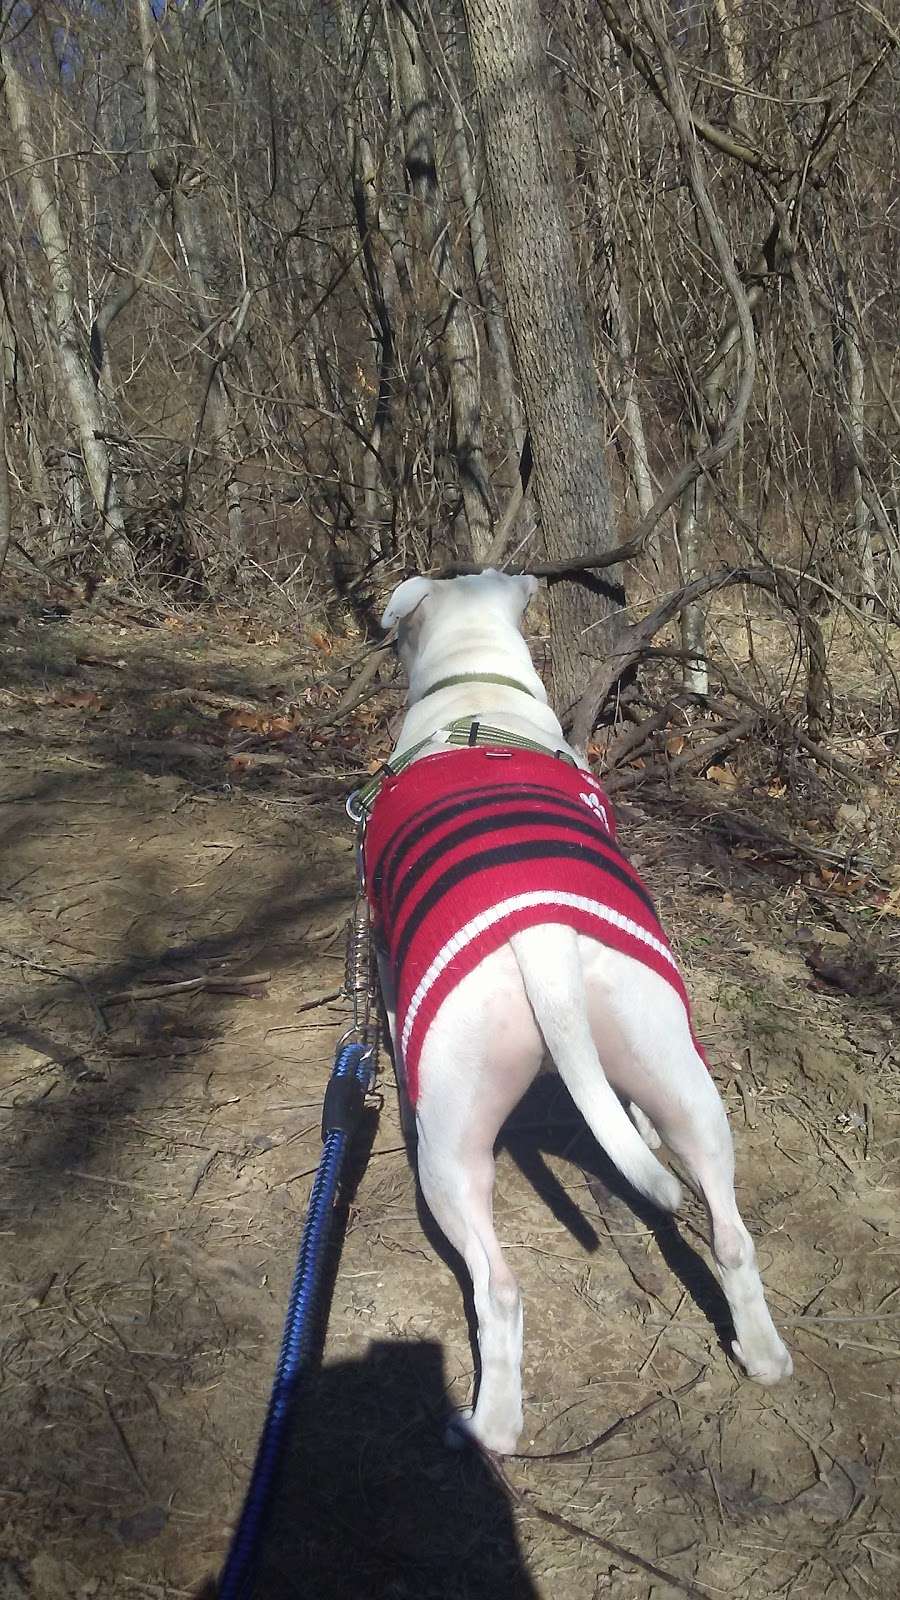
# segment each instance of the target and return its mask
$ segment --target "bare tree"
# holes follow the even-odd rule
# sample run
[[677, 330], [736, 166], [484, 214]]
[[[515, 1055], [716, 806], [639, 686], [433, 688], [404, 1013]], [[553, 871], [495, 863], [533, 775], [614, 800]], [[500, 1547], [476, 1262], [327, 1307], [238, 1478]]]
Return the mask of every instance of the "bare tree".
[[76, 311], [76, 297], [68, 244], [64, 234], [56, 199], [44, 175], [44, 167], [32, 134], [29, 92], [24, 79], [13, 63], [8, 46], [0, 46], [0, 73], [11, 126], [26, 179], [34, 221], [40, 238], [50, 283], [50, 302], [56, 359], [71, 421], [77, 436], [94, 503], [102, 521], [105, 542], [116, 570], [127, 577], [133, 575], [134, 565], [104, 437], [104, 421]]
[[[77, 38], [40, 6], [4, 38], [6, 120], [0, 128], [5, 171], [0, 317], [6, 391], [6, 450], [16, 538], [61, 573], [137, 560], [141, 580], [198, 600], [279, 581], [370, 622], [376, 590], [401, 571], [472, 558], [522, 562], [550, 579], [554, 694], [586, 744], [603, 695], [635, 708], [654, 679], [622, 685], [658, 625], [682, 630], [673, 670], [711, 706], [726, 669], [705, 612], [724, 613], [722, 571], [777, 575], [741, 580], [752, 655], [754, 591], [794, 621], [806, 663], [808, 739], [825, 738], [829, 713], [821, 609], [837, 606], [863, 630], [900, 612], [900, 442], [895, 331], [900, 305], [890, 213], [900, 155], [897, 28], [878, 6], [836, 15], [789, 0], [778, 14], [726, 0], [693, 9], [652, 0], [460, 1], [264, 0], [256, 7], [166, 8], [136, 0], [128, 7], [79, 10]], [[633, 607], [647, 618], [617, 615], [626, 569]]]
[[[604, 427], [564, 200], [564, 186], [536, 0], [463, 0], [472, 53], [497, 244], [512, 335], [534, 455], [534, 481], [547, 554], [562, 558], [616, 543], [605, 462]], [[559, 710], [568, 714], [589, 680], [591, 663], [610, 636], [597, 625], [610, 616], [623, 594], [615, 569], [607, 578], [586, 577], [551, 588], [554, 696]]]
[[12, 520], [10, 486], [7, 456], [7, 407], [8, 381], [7, 346], [2, 337], [2, 327], [0, 327], [0, 579], [2, 577], [11, 539]]
[[438, 327], [452, 406], [452, 442], [468, 534], [473, 554], [479, 559], [487, 553], [496, 508], [483, 444], [480, 359], [473, 321], [456, 263], [451, 225], [437, 162], [432, 91], [428, 79], [420, 26], [407, 0], [396, 0], [391, 12], [396, 21], [394, 50], [403, 118], [405, 167], [411, 191], [418, 203], [425, 250], [437, 290]]

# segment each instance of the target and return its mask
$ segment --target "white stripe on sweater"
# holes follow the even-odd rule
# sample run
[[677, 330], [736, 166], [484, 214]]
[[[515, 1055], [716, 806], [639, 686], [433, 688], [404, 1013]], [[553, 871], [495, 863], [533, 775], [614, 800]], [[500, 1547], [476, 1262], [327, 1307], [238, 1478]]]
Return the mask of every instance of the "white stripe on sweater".
[[669, 963], [677, 975], [677, 964], [667, 945], [630, 918], [602, 904], [576, 894], [538, 890], [512, 897], [473, 918], [448, 941], [434, 958], [411, 998], [404, 1022], [400, 1045], [405, 1054], [418, 1013], [434, 985], [450, 962], [491, 927], [508, 916], [532, 907], [544, 906], [551, 910], [555, 906], [571, 907], [613, 926], [652, 949], [655, 953]]

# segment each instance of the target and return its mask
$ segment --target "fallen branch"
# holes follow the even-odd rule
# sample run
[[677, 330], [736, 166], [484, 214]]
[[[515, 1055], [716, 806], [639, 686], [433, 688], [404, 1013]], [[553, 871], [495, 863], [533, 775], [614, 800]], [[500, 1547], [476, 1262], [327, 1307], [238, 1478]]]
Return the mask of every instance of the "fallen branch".
[[829, 768], [852, 783], [859, 784], [862, 780], [860, 773], [839, 757], [829, 751], [798, 728], [784, 711], [777, 711], [765, 706], [728, 675], [723, 674], [723, 679], [731, 695], [753, 709], [756, 713], [773, 731], [785, 733], [820, 764]]
[[250, 998], [264, 998], [266, 992], [265, 987], [271, 976], [268, 972], [243, 976], [223, 975], [205, 975], [190, 979], [139, 986], [112, 994], [105, 999], [106, 1005], [128, 1001], [141, 1001], [159, 998], [167, 998], [177, 994], [205, 992], [227, 994]]
[[689, 747], [676, 756], [666, 758], [650, 765], [624, 772], [619, 768], [610, 773], [606, 786], [610, 794], [617, 794], [651, 781], [669, 779], [685, 769], [693, 769], [698, 776], [714, 761], [752, 732], [760, 720], [755, 713], [735, 721], [721, 733], [699, 746]]
[[689, 1580], [679, 1578], [644, 1558], [584, 1526], [544, 1506], [528, 1492], [520, 1488], [511, 1481], [498, 1458], [485, 1456], [486, 1461], [507, 1496], [514, 1502], [543, 1521], [580, 1540], [587, 1540], [627, 1566], [639, 1569], [657, 1582], [667, 1585], [695, 1600], [707, 1600], [707, 1592]]
[[[365, 696], [371, 682], [377, 677], [383, 663], [390, 651], [390, 645], [386, 643], [374, 647], [367, 657], [361, 670], [334, 706], [313, 721], [312, 726], [317, 729], [328, 726], [340, 720], [343, 716], [356, 707]], [[383, 689], [391, 686], [386, 684], [379, 687]], [[377, 688], [374, 693], [381, 692]]]
[[676, 702], [669, 699], [663, 706], [643, 721], [629, 727], [611, 744], [603, 754], [602, 762], [604, 774], [609, 775], [627, 760], [632, 760], [651, 739], [669, 725]]
[[853, 851], [840, 851], [810, 845], [763, 827], [752, 819], [729, 812], [723, 812], [704, 820], [704, 826], [725, 837], [730, 842], [753, 846], [769, 854], [796, 856], [827, 864], [847, 873], [853, 872], [879, 883], [887, 883], [887, 879], [878, 872], [871, 858]]
[[820, 626], [802, 604], [796, 585], [785, 573], [774, 567], [736, 567], [700, 576], [671, 593], [640, 621], [621, 628], [615, 648], [599, 662], [573, 714], [571, 739], [577, 748], [585, 748], [600, 711], [615, 684], [628, 669], [636, 665], [655, 636], [687, 606], [703, 596], [736, 584], [745, 583], [764, 589], [794, 613], [805, 642], [809, 659], [817, 665], [815, 678], [816, 694], [815, 705], [812, 700], [814, 682], [812, 672], [809, 679], [808, 698], [810, 719], [820, 724], [824, 719], [821, 703], [821, 663], [825, 655]]

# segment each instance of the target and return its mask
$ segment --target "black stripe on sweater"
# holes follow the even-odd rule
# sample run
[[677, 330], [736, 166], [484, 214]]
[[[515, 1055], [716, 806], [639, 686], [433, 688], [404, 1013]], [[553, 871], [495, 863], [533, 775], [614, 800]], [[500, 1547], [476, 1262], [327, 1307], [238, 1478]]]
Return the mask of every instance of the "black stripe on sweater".
[[[504, 831], [508, 828], [530, 827], [542, 830], [543, 838], [549, 843], [549, 829], [566, 831], [579, 835], [586, 843], [593, 857], [595, 853], [603, 860], [605, 869], [628, 885], [655, 919], [656, 915], [653, 903], [637, 876], [630, 877], [626, 862], [620, 867], [621, 856], [587, 808], [583, 806], [575, 815], [554, 815], [533, 806], [514, 811], [504, 810], [501, 820], [491, 813], [471, 817], [459, 827], [445, 834], [422, 853], [404, 870], [395, 862], [389, 881], [383, 881], [382, 895], [389, 926], [395, 921], [404, 900], [422, 878], [441, 858], [457, 848], [488, 833]], [[605, 851], [608, 847], [619, 860], [606, 864]]]
[[[550, 810], [562, 810], [583, 818], [585, 812], [584, 802], [559, 793], [555, 788], [536, 784], [511, 784], [507, 783], [470, 791], [445, 803], [437, 802], [425, 807], [408, 820], [385, 852], [375, 879], [375, 887], [385, 883], [389, 897], [393, 894], [393, 882], [402, 861], [410, 850], [425, 839], [433, 828], [462, 815], [469, 815], [475, 809], [508, 805], [511, 801], [525, 803], [538, 800]], [[597, 834], [605, 834], [609, 848], [621, 860], [628, 861], [620, 848], [597, 819]]]
[[[524, 799], [533, 795], [545, 799], [551, 791], [540, 785], [512, 785], [508, 783], [491, 785], [475, 790], [467, 790], [446, 801], [432, 801], [408, 818], [385, 851], [381, 865], [382, 878], [393, 874], [401, 856], [427, 836], [432, 827], [470, 812], [474, 806], [496, 806], [508, 803], [511, 795]], [[563, 798], [570, 809], [575, 809], [576, 803]]]
[[539, 840], [534, 842], [498, 847], [469, 856], [455, 864], [439, 877], [413, 906], [396, 947], [395, 963], [397, 970], [401, 969], [417, 930], [425, 919], [444, 897], [462, 882], [482, 871], [532, 860], [552, 858], [584, 863], [588, 861], [620, 882], [631, 892], [637, 894], [634, 882], [616, 863], [596, 854], [579, 844], [562, 841]]

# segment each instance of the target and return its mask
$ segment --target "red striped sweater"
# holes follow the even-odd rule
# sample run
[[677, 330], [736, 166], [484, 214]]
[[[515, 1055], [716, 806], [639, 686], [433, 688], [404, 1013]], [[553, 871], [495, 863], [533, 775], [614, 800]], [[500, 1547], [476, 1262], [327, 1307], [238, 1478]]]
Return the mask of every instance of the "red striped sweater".
[[476, 748], [449, 751], [426, 757], [382, 785], [365, 832], [364, 850], [369, 899], [390, 955], [397, 990], [397, 1027], [410, 1099], [416, 1103], [420, 1052], [427, 1030], [444, 998], [483, 958], [504, 944], [512, 933], [536, 924], [563, 923], [645, 963], [672, 985], [690, 1011], [683, 981], [642, 880], [617, 847], [615, 822], [610, 802], [594, 776], [547, 754], [503, 748]]

